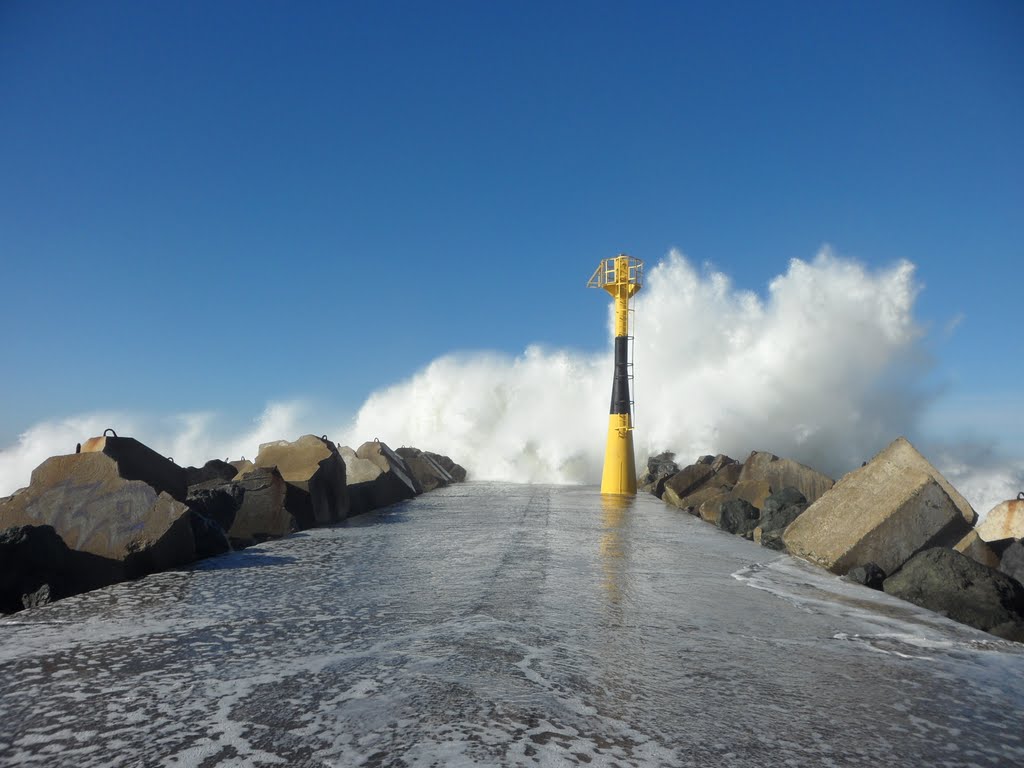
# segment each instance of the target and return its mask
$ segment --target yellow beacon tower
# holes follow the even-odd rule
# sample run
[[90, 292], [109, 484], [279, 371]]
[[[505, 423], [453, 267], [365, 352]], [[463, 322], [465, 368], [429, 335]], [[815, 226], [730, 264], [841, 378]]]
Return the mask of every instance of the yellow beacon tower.
[[588, 283], [588, 287], [604, 288], [615, 300], [614, 347], [614, 373], [606, 448], [601, 487], [601, 494], [635, 495], [638, 486], [633, 444], [632, 403], [629, 383], [632, 378], [632, 362], [630, 352], [630, 321], [632, 297], [641, 289], [643, 264], [641, 260], [620, 253], [618, 257], [603, 259]]

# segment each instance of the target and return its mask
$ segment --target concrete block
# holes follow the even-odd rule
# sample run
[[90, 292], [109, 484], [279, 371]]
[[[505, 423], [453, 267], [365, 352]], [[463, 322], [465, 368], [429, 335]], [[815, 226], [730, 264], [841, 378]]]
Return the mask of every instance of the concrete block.
[[866, 465], [848, 474], [786, 528], [783, 538], [789, 552], [842, 575], [855, 566], [874, 562], [888, 574], [895, 573], [915, 553], [934, 546], [952, 546], [969, 532], [969, 527], [960, 508], [928, 470], [935, 470], [921, 456], [917, 461], [906, 448], [910, 443], [897, 441]]

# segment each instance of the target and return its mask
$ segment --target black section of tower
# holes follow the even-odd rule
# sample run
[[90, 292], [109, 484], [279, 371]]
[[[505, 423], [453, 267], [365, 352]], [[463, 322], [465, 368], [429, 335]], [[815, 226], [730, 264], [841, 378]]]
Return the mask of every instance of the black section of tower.
[[614, 340], [614, 374], [610, 410], [610, 414], [631, 414], [631, 404], [629, 387], [628, 336], [617, 336]]

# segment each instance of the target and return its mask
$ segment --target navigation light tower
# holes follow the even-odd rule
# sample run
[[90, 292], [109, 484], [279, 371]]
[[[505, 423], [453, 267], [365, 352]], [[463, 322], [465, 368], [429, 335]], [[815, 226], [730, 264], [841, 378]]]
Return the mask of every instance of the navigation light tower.
[[603, 259], [588, 283], [588, 287], [604, 288], [615, 300], [614, 347], [614, 372], [608, 430], [601, 488], [602, 494], [635, 495], [638, 486], [633, 443], [632, 404], [630, 386], [632, 367], [630, 321], [632, 298], [641, 288], [643, 261], [621, 253], [618, 257]]

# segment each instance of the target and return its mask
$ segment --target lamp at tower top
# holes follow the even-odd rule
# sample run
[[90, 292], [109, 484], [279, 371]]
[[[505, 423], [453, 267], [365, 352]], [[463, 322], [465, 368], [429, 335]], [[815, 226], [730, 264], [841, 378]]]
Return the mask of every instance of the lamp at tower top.
[[625, 254], [621, 254], [615, 257], [603, 259], [588, 282], [588, 287], [604, 288], [612, 295], [618, 297], [620, 287], [631, 286], [627, 289], [629, 297], [642, 287], [643, 269], [643, 261]]

